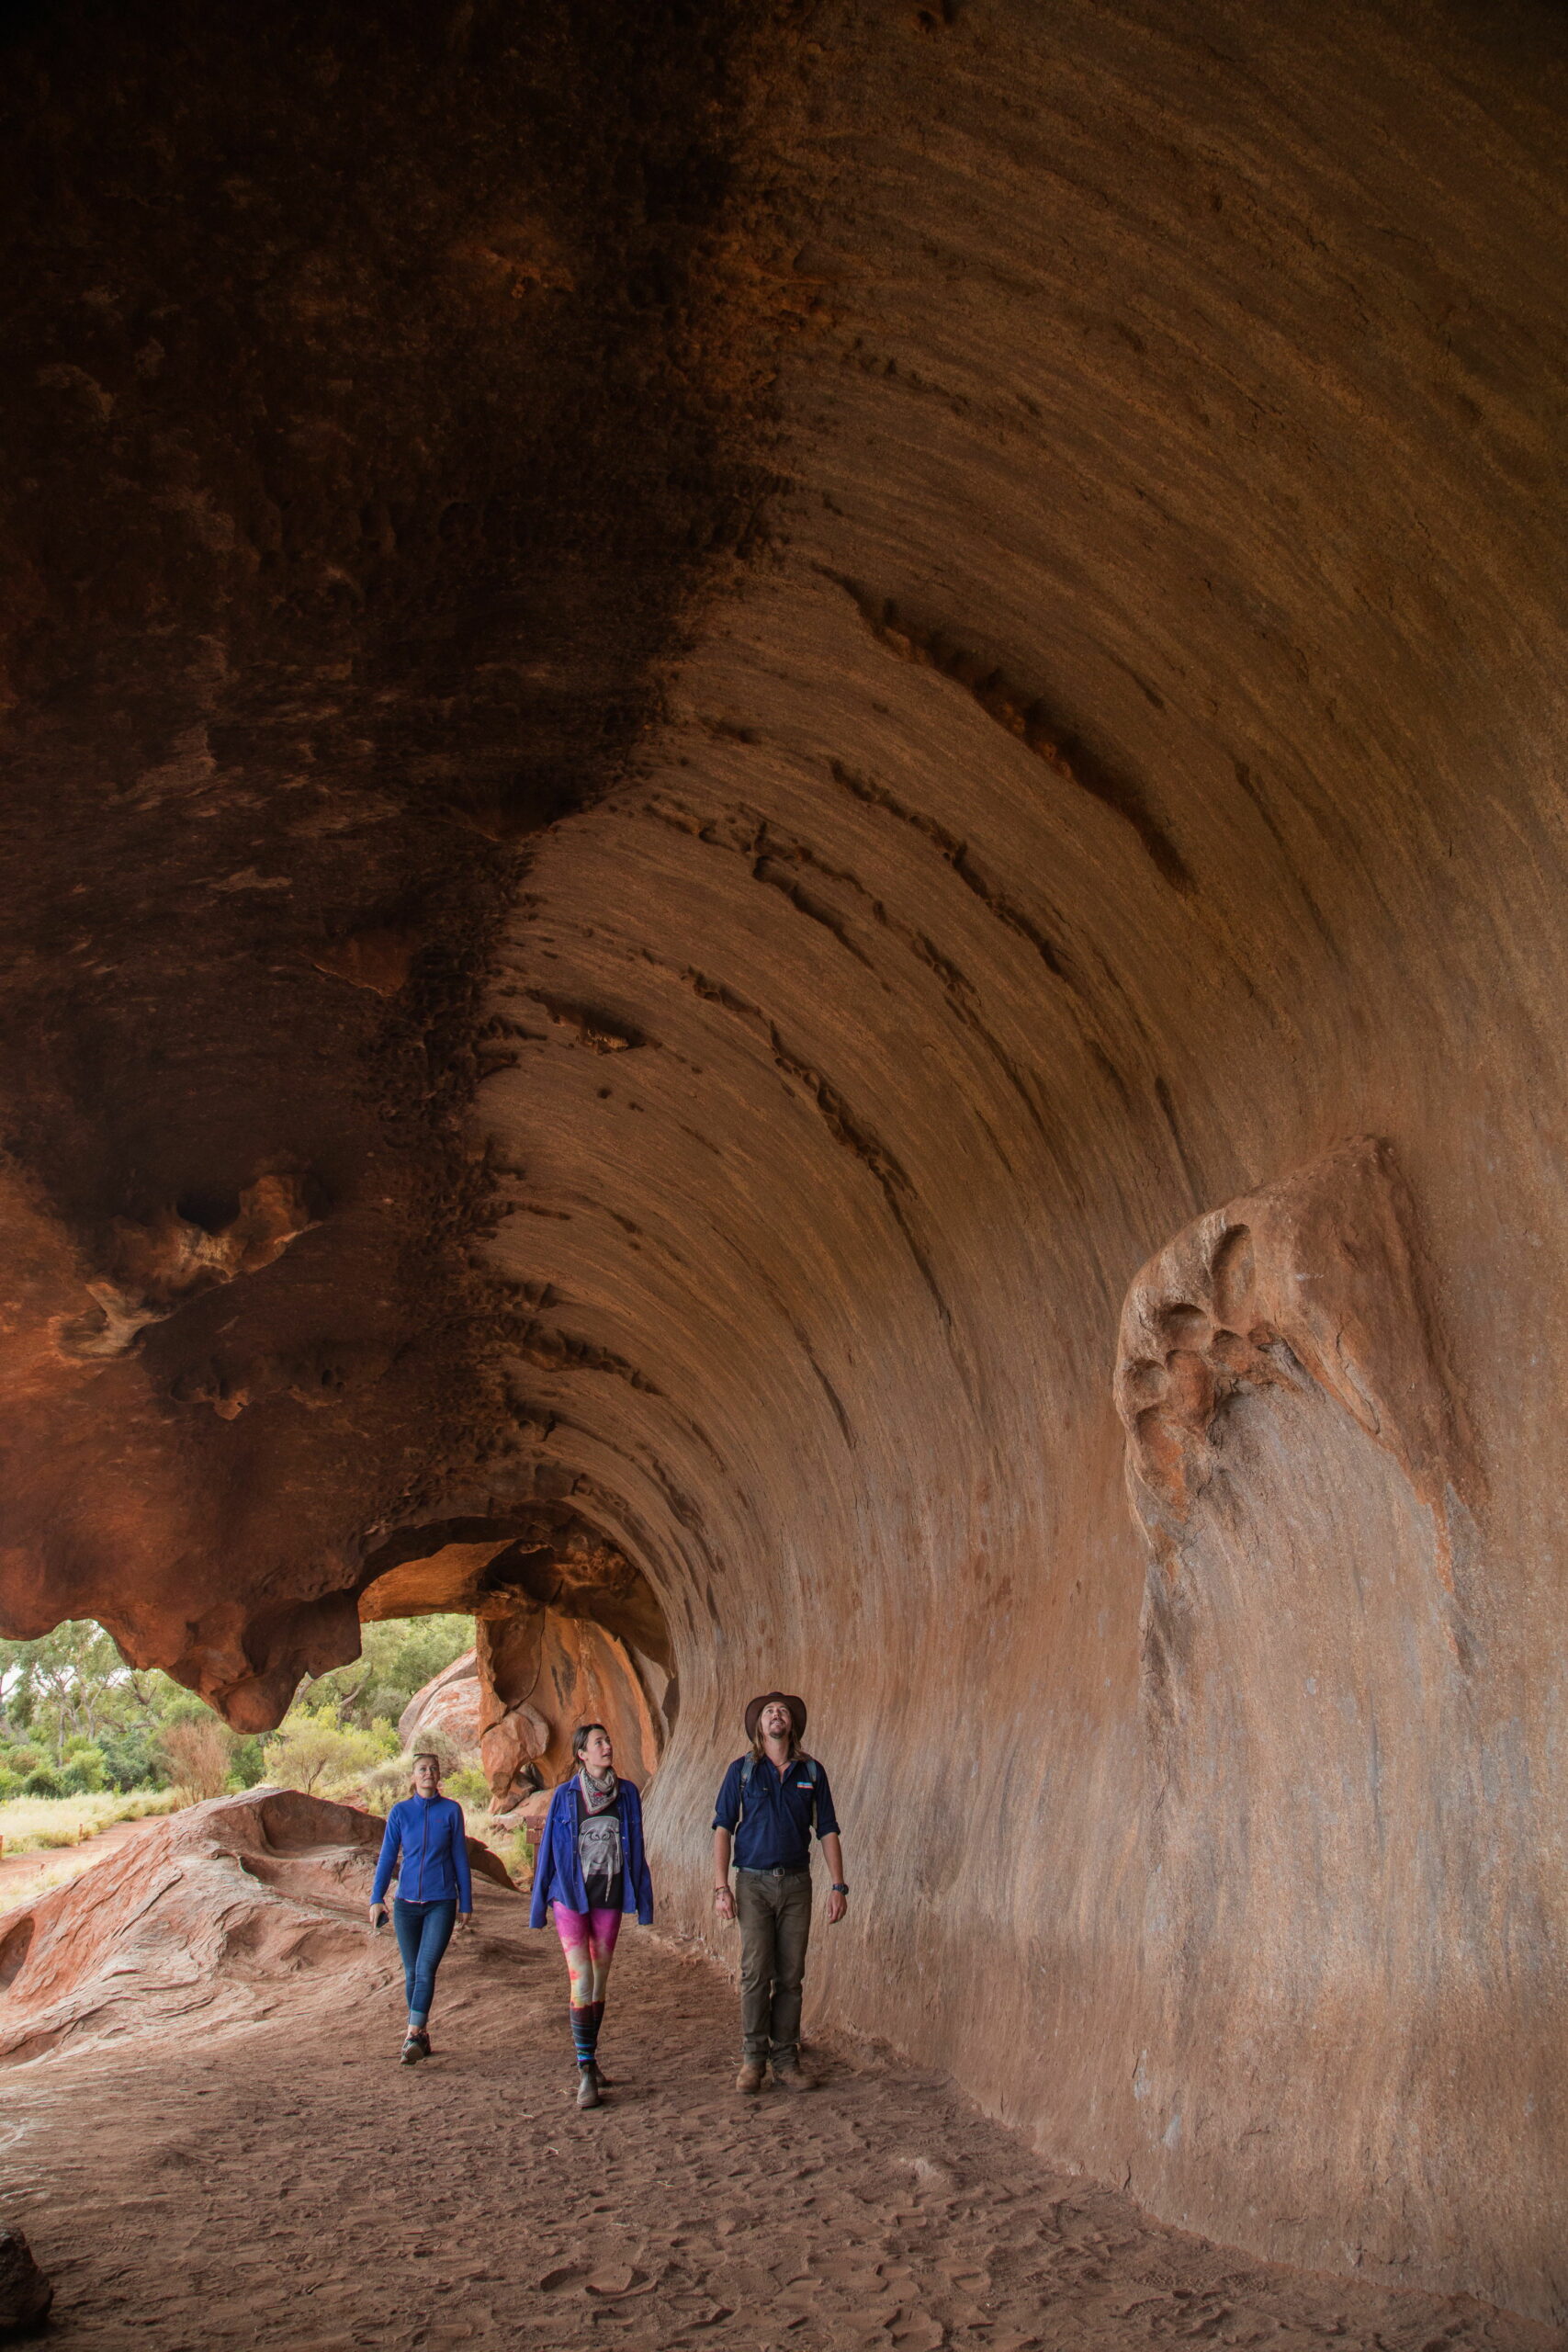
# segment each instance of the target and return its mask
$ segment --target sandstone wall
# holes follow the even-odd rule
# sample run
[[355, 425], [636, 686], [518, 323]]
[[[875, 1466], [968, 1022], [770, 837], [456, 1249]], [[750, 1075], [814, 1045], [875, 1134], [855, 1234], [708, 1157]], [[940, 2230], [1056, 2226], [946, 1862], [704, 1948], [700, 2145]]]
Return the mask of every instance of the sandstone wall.
[[[1562, 306], [1555, 31], [1543, 17], [1380, 10], [1348, 22], [1316, 10], [980, 6], [821, 12], [779, 149], [813, 203], [795, 267], [815, 299], [779, 383], [785, 444], [767, 556], [709, 617], [634, 782], [540, 846], [495, 993], [519, 1059], [481, 1089], [481, 1111], [525, 1173], [493, 1255], [581, 1351], [577, 1369], [525, 1373], [549, 1456], [657, 1584], [675, 1637], [683, 1705], [652, 1812], [665, 1897], [703, 1931], [707, 1806], [750, 1688], [801, 1688], [843, 1801], [854, 1908], [815, 1959], [813, 2011], [949, 2064], [993, 2108], [1178, 2220], [1284, 2256], [1563, 2308], [1560, 1640], [1561, 1120], [1550, 1075], [1562, 1005]], [[1176, 1310], [1179, 1385], [1224, 1322], [1190, 1268], [1138, 1271], [1204, 1212], [1291, 1179], [1317, 1186], [1319, 1240], [1275, 1283], [1309, 1285], [1188, 1432], [1217, 1466], [1156, 1560], [1128, 1498], [1113, 1393], [1121, 1316]], [[1366, 1167], [1406, 1204], [1367, 1224]]]
[[[776, 9], [542, 12], [522, 62], [484, 6], [428, 18], [429, 55], [355, 49], [347, 25], [234, 58], [183, 17], [192, 82], [290, 135], [376, 201], [340, 211], [276, 150], [244, 175], [232, 227], [128, 302], [124, 243], [100, 235], [95, 130], [39, 101], [28, 137], [66, 153], [72, 234], [33, 221], [22, 416], [70, 401], [74, 438], [37, 496], [126, 482], [124, 577], [34, 521], [19, 682], [30, 858], [103, 821], [77, 931], [75, 865], [17, 915], [6, 1086], [19, 1113], [4, 1374], [18, 1409], [6, 1623], [90, 1609], [250, 1723], [353, 1644], [355, 1592], [397, 1564], [546, 1538], [539, 1511], [569, 1513], [647, 1580], [680, 1702], [649, 1815], [666, 1919], [706, 1931], [708, 1807], [750, 1690], [801, 1688], [842, 1804], [854, 1905], [813, 1962], [812, 2013], [947, 2064], [991, 2108], [1171, 2218], [1269, 2253], [1567, 2313], [1560, 1741], [1563, 805], [1564, 28], [1548, 6], [1208, 0], [830, 0]], [[218, 167], [166, 129], [158, 220], [202, 219]], [[220, 258], [227, 304], [179, 346], [153, 310], [186, 313]]]

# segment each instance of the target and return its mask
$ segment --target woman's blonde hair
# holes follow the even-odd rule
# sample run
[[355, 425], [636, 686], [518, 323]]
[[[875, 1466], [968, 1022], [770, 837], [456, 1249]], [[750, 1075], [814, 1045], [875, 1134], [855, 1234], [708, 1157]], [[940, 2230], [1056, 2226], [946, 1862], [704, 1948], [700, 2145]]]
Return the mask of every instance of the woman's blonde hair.
[[[441, 1779], [443, 1770], [442, 1759], [435, 1750], [415, 1751], [411, 1759], [411, 1765], [416, 1770], [419, 1763], [427, 1759], [434, 1765], [438, 1785]], [[411, 1795], [417, 1793], [417, 1781], [412, 1776], [409, 1787]]]

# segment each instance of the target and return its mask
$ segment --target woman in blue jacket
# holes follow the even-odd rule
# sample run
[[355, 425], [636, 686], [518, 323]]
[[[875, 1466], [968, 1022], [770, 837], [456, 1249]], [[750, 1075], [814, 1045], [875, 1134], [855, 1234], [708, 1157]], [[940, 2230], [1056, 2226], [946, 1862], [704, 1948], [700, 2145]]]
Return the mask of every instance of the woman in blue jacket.
[[392, 1906], [394, 1926], [404, 1970], [409, 2016], [400, 2061], [410, 2064], [432, 2054], [427, 2025], [436, 1972], [458, 1918], [468, 1928], [474, 1907], [462, 1808], [440, 1793], [440, 1765], [434, 1754], [424, 1751], [414, 1758], [411, 1795], [390, 1808], [373, 1882], [368, 1915], [376, 1927], [386, 1917], [385, 1895], [395, 1867], [400, 1886]]
[[554, 1792], [542, 1837], [533, 1885], [531, 1927], [542, 1929], [550, 1907], [569, 1967], [571, 2028], [578, 2064], [577, 2105], [584, 2109], [599, 2106], [604, 2083], [596, 2065], [596, 2045], [604, 2013], [605, 1985], [622, 1917], [634, 1910], [641, 1925], [651, 1924], [653, 1897], [644, 1850], [639, 1792], [614, 1771], [612, 1742], [604, 1724], [585, 1723], [572, 1734], [574, 1771]]

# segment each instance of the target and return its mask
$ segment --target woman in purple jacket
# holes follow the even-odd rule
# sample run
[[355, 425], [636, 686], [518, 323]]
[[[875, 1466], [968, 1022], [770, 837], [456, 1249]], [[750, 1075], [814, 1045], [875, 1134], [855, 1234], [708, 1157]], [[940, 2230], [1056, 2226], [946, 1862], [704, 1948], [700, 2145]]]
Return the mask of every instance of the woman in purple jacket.
[[569, 1967], [571, 2028], [578, 2064], [578, 2107], [597, 2108], [604, 2084], [596, 2065], [596, 2045], [603, 2017], [606, 1982], [621, 1921], [626, 1912], [635, 1911], [641, 1925], [652, 1923], [652, 1890], [644, 1850], [639, 1792], [614, 1771], [612, 1742], [604, 1724], [585, 1723], [572, 1734], [574, 1772], [554, 1792], [535, 1871], [530, 1925], [541, 1929], [550, 1908]]
[[412, 2064], [432, 2054], [427, 2025], [436, 1972], [457, 1919], [468, 1928], [474, 1907], [462, 1808], [440, 1793], [440, 1764], [434, 1753], [423, 1752], [414, 1757], [412, 1793], [390, 1809], [373, 1881], [369, 1907], [372, 1925], [379, 1928], [386, 1917], [385, 1895], [395, 1868], [400, 1886], [393, 1905], [394, 1928], [404, 1968], [409, 2027], [400, 2052], [402, 2064]]

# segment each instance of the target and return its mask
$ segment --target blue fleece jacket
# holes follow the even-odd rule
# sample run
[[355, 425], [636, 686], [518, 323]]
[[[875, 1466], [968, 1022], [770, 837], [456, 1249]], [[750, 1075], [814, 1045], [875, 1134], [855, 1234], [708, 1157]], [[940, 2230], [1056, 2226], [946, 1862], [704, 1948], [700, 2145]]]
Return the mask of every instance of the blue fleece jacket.
[[450, 1798], [412, 1796], [396, 1804], [389, 1812], [371, 1890], [371, 1901], [379, 1904], [397, 1868], [400, 1900], [428, 1902], [457, 1899], [461, 1913], [472, 1911], [472, 1893], [464, 1818], [460, 1806]]
[[[536, 1928], [546, 1926], [546, 1905], [553, 1900], [581, 1913], [590, 1907], [579, 1854], [577, 1791], [579, 1782], [575, 1774], [555, 1790], [539, 1847], [533, 1884], [530, 1924]], [[654, 1899], [644, 1849], [640, 1794], [635, 1784], [620, 1780], [615, 1802], [621, 1819], [623, 1863], [623, 1912], [635, 1912], [641, 1925], [651, 1925]]]

